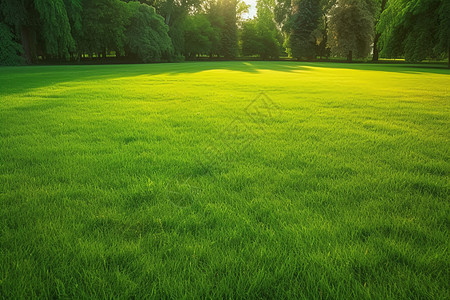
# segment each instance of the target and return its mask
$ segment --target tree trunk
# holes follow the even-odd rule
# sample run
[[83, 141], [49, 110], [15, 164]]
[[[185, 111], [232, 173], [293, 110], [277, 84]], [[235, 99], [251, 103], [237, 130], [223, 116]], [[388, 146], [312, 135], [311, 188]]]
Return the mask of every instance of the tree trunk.
[[377, 62], [379, 59], [379, 52], [377, 44], [378, 44], [379, 39], [381, 35], [380, 33], [376, 33], [373, 43], [373, 55], [372, 60], [373, 62]]
[[352, 51], [349, 51], [348, 55], [347, 56], [347, 60], [348, 62], [352, 62]]

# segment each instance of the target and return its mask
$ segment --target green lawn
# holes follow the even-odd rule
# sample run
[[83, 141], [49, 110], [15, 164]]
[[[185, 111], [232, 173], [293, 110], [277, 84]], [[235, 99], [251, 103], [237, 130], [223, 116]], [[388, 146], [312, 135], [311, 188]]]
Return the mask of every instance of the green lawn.
[[0, 298], [177, 298], [449, 299], [450, 258], [449, 251], [450, 206], [449, 202], [450, 144], [450, 70], [391, 65], [276, 62], [206, 62], [194, 63], [139, 65], [6, 67], [0, 69]]

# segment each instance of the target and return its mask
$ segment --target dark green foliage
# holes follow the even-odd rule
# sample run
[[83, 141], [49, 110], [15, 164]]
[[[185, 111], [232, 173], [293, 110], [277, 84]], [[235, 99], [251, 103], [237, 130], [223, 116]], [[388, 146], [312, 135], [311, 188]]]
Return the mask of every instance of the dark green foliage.
[[240, 39], [241, 39], [241, 44], [242, 54], [246, 56], [259, 55], [261, 50], [263, 46], [261, 42], [259, 34], [257, 28], [256, 20], [251, 20], [244, 22]]
[[448, 57], [449, 61], [449, 68], [450, 66], [450, 1], [446, 1], [442, 0], [438, 11], [439, 15], [439, 23], [440, 25], [438, 29], [438, 42], [436, 50], [437, 52], [441, 51], [442, 52], [447, 52]]
[[185, 0], [181, 1], [171, 0], [155, 0], [152, 5], [156, 7], [158, 14], [162, 15], [166, 23], [169, 27], [169, 35], [172, 41], [174, 51], [176, 57], [184, 53], [184, 23], [187, 16], [194, 10], [198, 10], [202, 1], [200, 0]]
[[241, 42], [242, 54], [246, 56], [257, 55], [264, 59], [272, 58], [278, 58], [280, 51], [280, 45], [277, 39], [275, 32], [264, 26], [263, 22], [259, 22], [259, 19], [255, 19], [243, 23], [241, 38]]
[[316, 54], [317, 40], [320, 38], [321, 34], [319, 27], [321, 15], [321, 9], [319, 0], [299, 0], [296, 4], [293, 15], [290, 18], [287, 24], [289, 34], [286, 42], [288, 53], [295, 58], [313, 58]]
[[171, 41], [168, 35], [168, 26], [164, 23], [164, 19], [156, 13], [154, 8], [138, 2], [130, 2], [127, 4], [131, 17], [129, 23], [125, 32], [126, 36], [127, 49], [131, 55], [136, 57], [143, 62], [153, 62], [160, 61], [164, 56], [168, 58], [173, 49]]
[[55, 59], [68, 59], [71, 53], [76, 50], [74, 38], [73, 39], [71, 26], [67, 8], [70, 6], [70, 12], [74, 13], [73, 7], [80, 4], [78, 0], [71, 1], [57, 0], [3, 0], [0, 4], [0, 10], [5, 22], [13, 27], [21, 38], [26, 58], [29, 63], [36, 61], [38, 53], [44, 57]]
[[360, 58], [366, 58], [370, 52], [374, 34], [374, 8], [372, 0], [338, 0], [334, 6], [329, 10], [328, 37], [328, 42], [331, 48], [332, 55], [341, 56], [347, 56], [347, 60], [351, 61], [353, 56]]
[[180, 55], [184, 52], [184, 30], [183, 26], [185, 17], [184, 16], [179, 18], [177, 18], [169, 24], [169, 35], [171, 39], [174, 50], [174, 53]]
[[32, 63], [36, 61], [37, 57], [37, 37], [40, 26], [39, 20], [39, 16], [34, 6], [33, 0], [0, 0], [0, 19], [12, 29], [15, 36], [21, 41], [25, 59], [27, 63]]
[[322, 24], [318, 27], [320, 32], [318, 36], [316, 36], [316, 56], [319, 56], [320, 58], [325, 57], [329, 58], [330, 52], [330, 48], [328, 47], [327, 38], [328, 40], [327, 33], [327, 16], [323, 15], [320, 22]]
[[278, 0], [280, 1], [276, 1], [276, 4], [273, 11], [274, 15], [274, 20], [283, 31], [286, 32], [287, 30], [286, 25], [292, 13], [292, 1], [290, 0]]
[[191, 16], [187, 16], [184, 27], [185, 31], [185, 45], [184, 49], [186, 57], [194, 57], [198, 54], [211, 54], [213, 47], [213, 45], [217, 43], [219, 39], [218, 28], [213, 28], [207, 16], [207, 15], [201, 14]]
[[209, 6], [207, 10], [207, 16], [209, 21], [211, 25], [214, 29], [216, 34], [212, 41], [210, 54], [211, 56], [215, 55], [219, 56], [221, 51], [222, 39], [222, 31], [224, 27], [224, 19], [222, 14], [221, 7], [219, 2], [215, 0], [213, 0], [206, 2]]
[[382, 33], [382, 42], [383, 48], [382, 52], [386, 57], [404, 56], [407, 61], [416, 62], [420, 61], [428, 57], [439, 57], [448, 54], [449, 48], [450, 26], [450, 5], [448, 0], [424, 0], [420, 1], [412, 0], [391, 0], [387, 9], [383, 12], [382, 17], [378, 26], [378, 30]]
[[125, 33], [125, 27], [127, 24], [129, 17], [129, 11], [127, 8], [127, 4], [118, 0], [83, 0], [83, 18], [82, 22], [83, 30], [83, 35], [80, 42], [80, 47], [82, 52], [90, 54], [96, 53], [105, 55], [109, 51], [115, 51], [120, 54], [124, 54], [124, 47], [126, 38]]
[[[192, 58], [199, 54], [233, 59], [238, 56], [238, 30], [240, 30], [240, 46], [244, 55], [257, 55], [264, 59], [278, 57], [283, 50], [279, 45], [284, 45], [288, 54], [296, 58], [328, 57], [331, 48], [334, 56], [341, 56], [364, 58], [373, 50], [373, 61], [378, 60], [379, 49], [384, 57], [405, 57], [406, 61], [417, 62], [427, 58], [442, 59], [450, 55], [450, 0], [257, 0], [257, 16], [255, 21], [242, 20], [242, 15], [249, 7], [241, 0], [37, 0], [0, 0], [0, 22], [6, 25], [8, 30], [3, 27], [2, 46], [9, 45], [3, 53], [22, 53], [26, 62], [79, 60], [80, 58], [113, 56], [142, 61], [178, 60], [184, 56]], [[21, 47], [11, 46], [21, 42]]]
[[372, 50], [373, 54], [372, 57], [372, 61], [376, 62], [379, 58], [379, 41], [381, 36], [381, 32], [377, 30], [377, 25], [380, 21], [382, 12], [386, 9], [387, 0], [375, 0], [375, 4], [377, 9], [375, 15], [375, 31]]
[[179, 54], [183, 53], [184, 49], [184, 31], [183, 27], [184, 21], [187, 15], [187, 9], [173, 0], [168, 0], [164, 1], [158, 2], [156, 4], [157, 12], [162, 15], [166, 23], [169, 27], [169, 35], [172, 41], [173, 46], [175, 54]]
[[15, 65], [24, 64], [24, 59], [20, 56], [23, 52], [23, 48], [16, 40], [10, 29], [6, 24], [0, 23], [0, 65]]
[[300, 58], [308, 58], [329, 56], [329, 49], [327, 43], [327, 13], [329, 9], [336, 2], [333, 0], [281, 0], [276, 2], [274, 9], [274, 20], [283, 33], [284, 39], [284, 46], [287, 52], [291, 57]]
[[275, 1], [271, 0], [259, 0], [257, 3], [257, 16], [254, 20], [250, 20], [243, 23], [241, 37], [241, 43], [242, 53], [245, 55], [257, 55], [264, 59], [273, 59], [279, 57], [281, 50], [280, 44], [281, 36], [274, 20], [274, 15]]
[[40, 34], [44, 41], [43, 46], [47, 55], [53, 58], [61, 58], [68, 59], [70, 55], [75, 49], [75, 42], [71, 34], [71, 29], [67, 13], [65, 4], [63, 0], [35, 0], [34, 5], [39, 15], [39, 19], [41, 26]]
[[271, 59], [275, 59], [279, 57], [280, 53], [280, 44], [277, 38], [277, 32], [274, 31], [262, 26], [258, 26], [260, 40], [262, 45], [262, 48], [260, 49], [258, 54], [259, 54], [261, 58], [266, 59], [270, 58]]
[[283, 42], [283, 39], [280, 31], [277, 27], [274, 18], [274, 11], [276, 4], [274, 0], [258, 0], [257, 5], [257, 25], [256, 25], [262, 46], [258, 53], [263, 59], [270, 58], [278, 58], [282, 50], [281, 46]]
[[29, 8], [33, 5], [32, 0], [0, 0], [0, 19], [2, 19], [4, 23], [11, 25], [20, 26], [23, 24], [28, 24], [32, 21], [30, 17]]
[[223, 15], [224, 25], [222, 32], [221, 41], [222, 41], [221, 46], [222, 47], [221, 51], [223, 55], [226, 59], [230, 59], [235, 58], [238, 54], [238, 44], [237, 23], [236, 25], [237, 0], [224, 0], [222, 3], [222, 11]]
[[67, 16], [68, 16], [71, 29], [71, 34], [75, 41], [75, 47], [78, 51], [79, 49], [76, 41], [80, 39], [83, 34], [82, 19], [82, 15], [83, 11], [82, 2], [84, 0], [64, 0], [66, 6]]
[[[450, 56], [450, 5], [450, 1], [445, 1], [443, 0], [439, 8], [439, 19], [440, 25], [438, 31], [438, 50], [445, 51], [449, 51], [447, 54], [449, 54]], [[449, 64], [450, 62], [450, 57], [449, 58]]]

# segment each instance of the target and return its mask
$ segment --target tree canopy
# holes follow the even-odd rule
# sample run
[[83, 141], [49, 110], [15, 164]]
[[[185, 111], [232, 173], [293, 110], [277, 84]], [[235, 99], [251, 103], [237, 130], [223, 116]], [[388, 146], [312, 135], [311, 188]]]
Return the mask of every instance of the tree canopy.
[[274, 17], [275, 1], [271, 0], [259, 0], [257, 4], [257, 15], [254, 19], [243, 22], [241, 32], [241, 44], [242, 54], [247, 56], [256, 55], [263, 59], [275, 59], [280, 56], [281, 50], [282, 37], [276, 25]]
[[373, 2], [370, 0], [339, 0], [329, 9], [328, 41], [331, 48], [331, 52], [336, 55], [342, 56], [346, 56], [348, 61], [351, 61], [353, 57], [363, 58], [368, 56], [371, 49], [370, 44], [373, 40], [374, 30], [374, 23]]
[[289, 33], [286, 43], [288, 52], [293, 58], [314, 58], [316, 51], [317, 40], [320, 35], [320, 29], [319, 27], [321, 15], [322, 17], [319, 0], [295, 0], [294, 9], [292, 14], [286, 25]]
[[135, 2], [128, 3], [130, 14], [131, 12], [129, 23], [126, 27], [125, 33], [126, 39], [126, 52], [131, 56], [135, 57], [140, 61], [145, 62], [160, 61], [163, 57], [167, 58], [173, 53], [173, 46], [170, 38], [168, 34], [169, 28], [164, 22], [164, 20], [161, 15], [156, 14], [155, 8], [149, 6], [145, 4], [140, 4]]
[[449, 54], [450, 45], [450, 1], [446, 0], [389, 0], [387, 9], [383, 12], [377, 29], [382, 33], [382, 54], [389, 57], [397, 57], [404, 56], [407, 61], [417, 62], [427, 58], [439, 58]]
[[263, 59], [276, 59], [281, 56], [288, 56], [295, 59], [314, 59], [331, 56], [350, 61], [354, 58], [368, 59], [370, 55], [375, 62], [379, 56], [387, 58], [401, 57], [410, 62], [419, 62], [425, 59], [447, 59], [450, 54], [450, 1], [446, 0], [257, 0], [257, 15], [251, 19], [241, 18], [249, 7], [241, 0], [18, 0], [0, 0], [0, 64], [6, 65], [28, 63], [74, 61], [89, 59], [120, 59], [126, 61], [148, 62], [171, 61], [183, 59], [214, 58], [236, 59], [239, 55], [257, 56]]
[[16, 41], [14, 36], [10, 29], [6, 24], [0, 23], [0, 65], [13, 65], [22, 64], [24, 61], [21, 55], [23, 52], [21, 45]]

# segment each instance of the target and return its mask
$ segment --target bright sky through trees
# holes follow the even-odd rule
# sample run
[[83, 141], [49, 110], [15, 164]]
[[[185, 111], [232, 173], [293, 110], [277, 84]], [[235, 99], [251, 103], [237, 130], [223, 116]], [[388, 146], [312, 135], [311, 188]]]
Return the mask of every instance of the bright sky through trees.
[[244, 0], [244, 2], [248, 5], [250, 5], [249, 10], [249, 12], [243, 15], [245, 17], [243, 18], [249, 19], [254, 18], [256, 16], [257, 12], [256, 6], [257, 0]]

